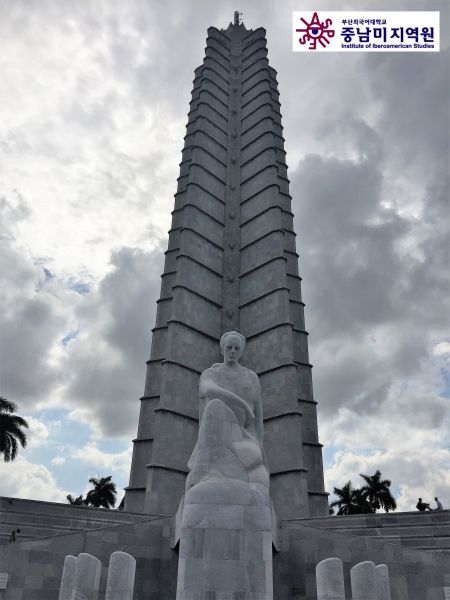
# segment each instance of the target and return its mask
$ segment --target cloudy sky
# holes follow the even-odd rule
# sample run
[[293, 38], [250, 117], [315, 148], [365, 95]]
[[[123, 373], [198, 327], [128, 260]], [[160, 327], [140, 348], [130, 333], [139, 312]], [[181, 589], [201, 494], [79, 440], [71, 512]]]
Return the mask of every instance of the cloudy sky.
[[[441, 10], [441, 53], [304, 54], [291, 52], [291, 11], [330, 8], [326, 0], [250, 1], [152, 0], [77, 2], [46, 0], [0, 0], [0, 70], [2, 77], [0, 112], [0, 270], [1, 394], [19, 405], [19, 412], [30, 422], [30, 444], [13, 464], [0, 463], [0, 495], [59, 501], [86, 490], [88, 477], [112, 474], [120, 489], [126, 485], [148, 355], [178, 171], [194, 68], [202, 63], [207, 27], [226, 27], [238, 7], [247, 28], [266, 27], [270, 60], [278, 75], [308, 330], [328, 490], [379, 468], [392, 481], [400, 510], [413, 509], [419, 495], [430, 500], [437, 494], [450, 508], [450, 292], [448, 284], [449, 250], [449, 34], [447, 1], [396, 0], [395, 10]], [[332, 10], [395, 8], [386, 0], [339, 0]]]

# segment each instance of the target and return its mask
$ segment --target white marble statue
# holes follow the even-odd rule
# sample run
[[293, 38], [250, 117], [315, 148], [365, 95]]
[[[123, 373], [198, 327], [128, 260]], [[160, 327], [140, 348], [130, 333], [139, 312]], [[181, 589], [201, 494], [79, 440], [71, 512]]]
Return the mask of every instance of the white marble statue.
[[187, 479], [186, 492], [198, 483], [213, 479], [229, 478], [269, 486], [269, 474], [265, 463], [263, 449], [263, 424], [260, 386], [258, 376], [251, 370], [239, 365], [239, 359], [245, 347], [245, 337], [235, 331], [224, 333], [219, 343], [224, 359], [224, 363], [216, 363], [202, 373], [199, 386], [200, 406], [200, 426], [198, 440], [188, 464], [190, 471]]
[[259, 379], [255, 373], [239, 364], [239, 359], [244, 349], [245, 339], [239, 332], [231, 331], [223, 335], [219, 344], [225, 361], [214, 365], [202, 373], [199, 386], [200, 406], [200, 423], [198, 439], [188, 464], [189, 468], [180, 526], [180, 543], [177, 588], [177, 600], [194, 600], [206, 598], [252, 600], [273, 600], [272, 563], [272, 517], [269, 492], [269, 474], [264, 457], [262, 408]]

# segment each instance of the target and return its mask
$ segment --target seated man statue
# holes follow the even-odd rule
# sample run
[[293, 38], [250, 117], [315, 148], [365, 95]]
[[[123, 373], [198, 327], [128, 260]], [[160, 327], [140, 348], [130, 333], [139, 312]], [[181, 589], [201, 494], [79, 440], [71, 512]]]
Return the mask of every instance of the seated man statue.
[[224, 333], [220, 341], [220, 347], [225, 362], [215, 364], [202, 373], [199, 385], [200, 407], [200, 424], [198, 440], [188, 464], [190, 472], [186, 484], [186, 492], [200, 483], [215, 480], [238, 480], [252, 484], [258, 484], [269, 488], [269, 475], [263, 451], [263, 425], [261, 395], [258, 376], [251, 370], [239, 365], [239, 359], [245, 347], [245, 337], [235, 331]]
[[219, 343], [225, 362], [212, 365], [201, 374], [199, 385], [200, 407], [200, 424], [197, 442], [188, 463], [189, 470], [181, 518], [177, 592], [177, 600], [191, 600], [195, 598], [235, 598], [250, 600], [256, 597], [273, 600], [272, 567], [272, 516], [269, 492], [269, 474], [263, 451], [263, 423], [259, 377], [251, 370], [240, 365], [239, 359], [244, 349], [245, 339], [239, 332], [231, 331], [223, 335]]

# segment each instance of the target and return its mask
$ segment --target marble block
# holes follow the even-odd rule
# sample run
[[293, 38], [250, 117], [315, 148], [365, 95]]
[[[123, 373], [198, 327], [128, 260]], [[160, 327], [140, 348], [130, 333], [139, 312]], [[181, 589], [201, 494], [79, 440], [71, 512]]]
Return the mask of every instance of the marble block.
[[76, 570], [77, 560], [76, 556], [68, 555], [65, 557], [61, 581], [59, 596], [59, 600], [72, 600], [72, 595], [74, 587]]
[[317, 564], [316, 569], [317, 600], [345, 600], [345, 593], [342, 561], [338, 558], [328, 558]]
[[111, 554], [109, 565], [105, 600], [133, 600], [133, 595], [136, 565], [136, 560], [129, 554], [121, 551], [117, 551]]
[[380, 564], [375, 567], [376, 576], [376, 580], [377, 600], [392, 600], [391, 595], [388, 566], [384, 564]]
[[[190, 600], [202, 598], [213, 598], [217, 600], [273, 600], [272, 567], [272, 519], [268, 490], [263, 485], [232, 481], [228, 482], [210, 480], [200, 485], [203, 502], [199, 503], [199, 490], [194, 488], [186, 495], [182, 517], [178, 575], [177, 600]], [[218, 503], [218, 495], [223, 497], [222, 502]], [[239, 504], [240, 498], [245, 503]]]
[[352, 594], [352, 600], [380, 600], [377, 595], [376, 584], [376, 577], [375, 564], [371, 561], [364, 561], [354, 566], [350, 571]]
[[72, 600], [98, 600], [98, 596], [101, 570], [101, 562], [95, 557], [86, 553], [79, 553], [77, 560], [74, 587], [72, 595]]

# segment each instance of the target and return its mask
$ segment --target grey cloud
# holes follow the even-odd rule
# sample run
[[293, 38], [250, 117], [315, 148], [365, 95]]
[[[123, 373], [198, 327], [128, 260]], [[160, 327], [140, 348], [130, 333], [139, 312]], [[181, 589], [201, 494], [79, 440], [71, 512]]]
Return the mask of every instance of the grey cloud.
[[139, 407], [139, 398], [142, 394], [145, 376], [145, 362], [149, 356], [151, 336], [150, 330], [155, 320], [156, 300], [158, 296], [162, 269], [162, 248], [152, 252], [145, 252], [136, 249], [122, 248], [114, 253], [111, 260], [114, 270], [102, 280], [97, 291], [90, 296], [79, 308], [77, 312], [80, 324], [80, 336], [72, 343], [66, 367], [72, 378], [64, 394], [73, 408], [82, 410], [88, 421], [106, 436], [130, 436], [135, 432]]
[[[423, 361], [428, 359], [433, 338], [444, 331], [450, 310], [447, 278], [448, 260], [448, 178], [442, 177], [443, 165], [448, 164], [449, 156], [440, 128], [448, 121], [448, 107], [443, 90], [446, 79], [442, 72], [443, 58], [434, 59], [441, 77], [423, 73], [429, 85], [419, 101], [413, 100], [402, 104], [398, 101], [410, 86], [411, 72], [398, 73], [403, 63], [412, 57], [390, 60], [383, 56], [372, 61], [373, 69], [367, 73], [378, 104], [378, 120], [370, 127], [361, 115], [364, 107], [356, 107], [355, 115], [340, 110], [319, 120], [315, 135], [329, 138], [326, 143], [338, 157], [340, 147], [346, 157], [353, 145], [354, 159], [307, 155], [291, 174], [301, 273], [304, 278], [304, 294], [312, 360], [317, 365], [313, 374], [320, 415], [327, 423], [340, 407], [346, 407], [358, 415], [379, 415], [380, 424], [408, 398], [407, 390], [399, 398], [396, 390], [400, 384], [424, 379]], [[431, 165], [425, 175], [417, 176], [416, 190], [421, 196], [424, 211], [419, 219], [386, 207], [392, 175], [387, 175], [386, 167], [397, 163], [399, 181], [410, 178], [409, 169], [402, 170], [398, 157], [404, 146], [409, 154], [407, 164], [424, 163]], [[433, 386], [422, 397], [422, 427], [432, 430], [442, 426], [443, 402], [433, 400]], [[421, 123], [418, 131], [406, 131], [423, 110], [427, 111], [429, 125]], [[416, 426], [415, 411], [403, 414], [405, 427]], [[432, 65], [420, 60], [415, 63], [420, 73]], [[436, 371], [432, 385], [437, 387], [440, 375]], [[401, 249], [402, 244], [411, 248], [411, 253]]]
[[371, 93], [375, 99], [385, 107], [380, 122], [386, 144], [391, 145], [392, 158], [396, 158], [399, 170], [413, 167], [421, 179], [429, 173], [442, 173], [447, 170], [448, 162], [443, 162], [449, 151], [449, 109], [450, 101], [449, 68], [449, 49], [433, 54], [419, 53], [415, 55], [401, 52], [396, 55], [378, 53], [366, 54], [365, 63], [368, 75], [367, 79]]
[[367, 160], [357, 163], [322, 158], [318, 156], [307, 156], [292, 177], [291, 192], [296, 200], [296, 229], [299, 235], [300, 268], [305, 281], [304, 290], [307, 305], [321, 314], [315, 321], [314, 336], [320, 338], [332, 334], [351, 335], [363, 323], [374, 323], [388, 317], [395, 309], [391, 295], [402, 267], [401, 263], [394, 250], [395, 241], [409, 229], [408, 224], [400, 219], [395, 213], [380, 206], [381, 175], [376, 165]]
[[440, 429], [448, 414], [450, 403], [449, 399], [430, 394], [415, 395], [411, 394], [406, 394], [401, 398], [399, 398], [394, 409], [399, 418], [402, 414], [409, 425], [418, 429], [433, 429], [437, 431]]
[[68, 322], [60, 308], [59, 301], [45, 284], [45, 275], [41, 266], [33, 265], [15, 246], [15, 241], [12, 229], [15, 223], [26, 217], [30, 213], [23, 198], [15, 208], [4, 197], [0, 205], [0, 226], [2, 242], [0, 256], [1, 287], [0, 338], [1, 349], [0, 366], [1, 393], [20, 405], [21, 410], [33, 408], [37, 400], [44, 400], [54, 387], [64, 379], [59, 369], [49, 363], [48, 354]]

